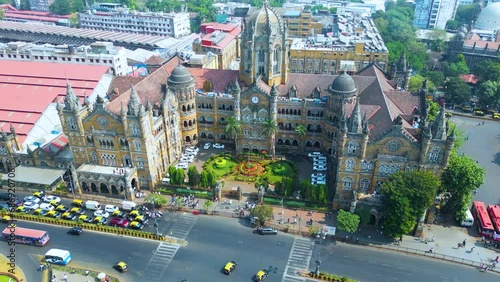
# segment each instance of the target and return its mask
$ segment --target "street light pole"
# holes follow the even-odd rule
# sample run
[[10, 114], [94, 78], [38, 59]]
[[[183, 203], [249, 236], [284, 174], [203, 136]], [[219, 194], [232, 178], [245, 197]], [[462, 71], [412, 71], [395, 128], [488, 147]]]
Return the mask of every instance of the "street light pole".
[[320, 264], [321, 266], [320, 253], [322, 244], [322, 240], [327, 238], [326, 237], [326, 236], [322, 229], [318, 235], [320, 240], [320, 245], [318, 251], [318, 255], [317, 259], [315, 263], [316, 263], [316, 272], [315, 270], [316, 275], [319, 275], [320, 273]]

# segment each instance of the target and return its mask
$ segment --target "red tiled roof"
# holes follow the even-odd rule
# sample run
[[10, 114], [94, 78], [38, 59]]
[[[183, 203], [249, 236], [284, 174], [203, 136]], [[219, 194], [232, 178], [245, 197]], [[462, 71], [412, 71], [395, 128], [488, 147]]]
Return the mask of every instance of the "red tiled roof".
[[114, 100], [115, 98], [130, 89], [132, 85], [135, 85], [146, 77], [142, 76], [137, 77], [133, 76], [115, 76], [117, 77], [113, 77], [113, 79], [108, 89], [107, 94], [110, 101]]
[[212, 31], [217, 31], [217, 30], [230, 33], [236, 35], [240, 33], [241, 31], [241, 25], [231, 24], [225, 24], [213, 22], [208, 22], [210, 23], [205, 23], [201, 24], [200, 29], [201, 32], [205, 34], [212, 33]]
[[473, 74], [463, 74], [465, 75], [460, 75], [460, 77], [464, 82], [469, 83], [474, 85], [478, 83], [480, 78]]
[[25, 140], [27, 135], [37, 121], [49, 105], [57, 100], [61, 100], [65, 96], [67, 80], [68, 80], [76, 95], [82, 98], [87, 94], [90, 95], [97, 84], [104, 74], [108, 71], [109, 67], [79, 65], [75, 64], [44, 63], [40, 62], [27, 62], [0, 60], [0, 127], [7, 130], [11, 122], [14, 127], [22, 143]]
[[237, 36], [232, 34], [226, 33], [224, 38], [215, 44], [212, 40], [212, 35], [211, 33], [206, 35], [201, 39], [202, 41], [202, 46], [207, 47], [219, 49], [222, 49], [226, 47], [231, 41], [235, 40], [236, 37]]
[[144, 62], [147, 65], [160, 65], [164, 63], [165, 61], [165, 59], [157, 55], [153, 55]]
[[500, 30], [498, 30], [496, 35], [496, 39], [495, 41], [491, 41], [483, 40], [481, 38], [478, 34], [474, 33], [472, 33], [468, 34], [464, 40], [464, 46], [473, 47], [474, 45], [478, 48], [486, 48], [490, 50], [496, 50], [499, 48], [500, 44]]
[[234, 82], [239, 76], [239, 71], [229, 70], [206, 69], [198, 68], [187, 68], [195, 80], [195, 85], [196, 89], [203, 89], [203, 85], [206, 80], [211, 81], [213, 86], [213, 92], [225, 92], [226, 87], [230, 82]]
[[44, 151], [49, 152], [57, 152], [65, 147], [69, 142], [67, 136], [63, 134], [60, 134], [59, 136], [54, 139], [50, 142], [46, 144], [43, 148]]

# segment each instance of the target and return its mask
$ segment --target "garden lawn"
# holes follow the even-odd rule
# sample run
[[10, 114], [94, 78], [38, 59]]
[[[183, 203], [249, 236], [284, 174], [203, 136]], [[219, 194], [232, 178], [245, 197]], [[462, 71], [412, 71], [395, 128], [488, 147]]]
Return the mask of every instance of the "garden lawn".
[[232, 157], [227, 157], [225, 158], [221, 156], [219, 156], [210, 161], [206, 163], [205, 164], [205, 169], [206, 169], [211, 172], [216, 179], [220, 179], [233, 173], [235, 168], [237, 164], [238, 163], [231, 158]]
[[[268, 177], [270, 183], [274, 184], [281, 181], [283, 177], [288, 177], [293, 178], [295, 177], [297, 172], [294, 169], [288, 162], [284, 161], [283, 162], [277, 161], [277, 162], [270, 164], [266, 166], [266, 173], [263, 175]], [[285, 168], [285, 172], [275, 173], [275, 171], [284, 171], [281, 169], [274, 169], [273, 171], [273, 168], [278, 166], [281, 163]]]

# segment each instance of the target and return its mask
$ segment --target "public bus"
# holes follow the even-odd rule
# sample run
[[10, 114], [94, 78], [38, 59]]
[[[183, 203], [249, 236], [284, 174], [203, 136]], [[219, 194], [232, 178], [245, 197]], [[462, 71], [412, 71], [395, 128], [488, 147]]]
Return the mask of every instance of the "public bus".
[[472, 206], [471, 208], [471, 212], [473, 216], [478, 227], [479, 232], [481, 236], [483, 236], [487, 238], [492, 238], [495, 232], [495, 230], [489, 216], [485, 205], [483, 202], [475, 201], [474, 201]]
[[71, 254], [69, 251], [60, 249], [51, 249], [45, 254], [44, 258], [47, 263], [50, 263], [62, 265], [67, 265], [71, 260], [72, 259]]
[[16, 226], [9, 226], [3, 230], [2, 235], [5, 241], [10, 242], [29, 245], [40, 246], [44, 246], [49, 240], [49, 235], [47, 231], [38, 230], [18, 227]]
[[491, 218], [492, 223], [495, 230], [496, 231], [493, 238], [494, 238], [495, 241], [500, 241], [500, 207], [497, 205], [489, 205], [487, 208], [487, 210]]

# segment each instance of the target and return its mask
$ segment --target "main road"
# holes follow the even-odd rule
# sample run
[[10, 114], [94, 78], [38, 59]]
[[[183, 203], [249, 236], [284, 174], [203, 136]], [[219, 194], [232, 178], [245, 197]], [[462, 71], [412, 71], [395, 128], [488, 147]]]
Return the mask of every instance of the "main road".
[[[62, 248], [72, 252], [73, 260], [69, 266], [88, 268], [113, 274], [123, 281], [134, 282], [176, 282], [186, 278], [191, 282], [211, 282], [230, 281], [237, 282], [252, 281], [253, 276], [259, 269], [266, 269], [271, 272], [266, 282], [308, 282], [312, 280], [292, 276], [295, 269], [312, 269], [320, 249], [321, 270], [364, 281], [498, 281], [500, 276], [490, 273], [481, 273], [476, 269], [440, 261], [354, 246], [349, 246], [332, 242], [320, 246], [317, 241], [304, 238], [298, 238], [285, 234], [279, 234], [275, 236], [261, 236], [253, 233], [247, 222], [218, 217], [194, 216], [187, 214], [171, 214], [167, 216], [172, 235], [187, 239], [189, 243], [187, 247], [182, 247], [139, 239], [123, 237], [86, 231], [80, 237], [67, 235], [65, 227], [52, 226], [20, 221], [18, 226], [47, 230], [51, 237], [49, 243], [41, 248], [22, 245], [16, 245], [16, 264], [25, 271], [27, 281], [40, 281], [39, 274], [36, 270], [40, 258], [50, 248]], [[236, 260], [238, 267], [231, 276], [226, 276], [221, 273], [222, 266], [229, 260]], [[120, 259], [130, 264], [130, 271], [124, 274], [118, 273], [111, 266]], [[8, 255], [8, 245], [0, 241], [0, 253]]]

